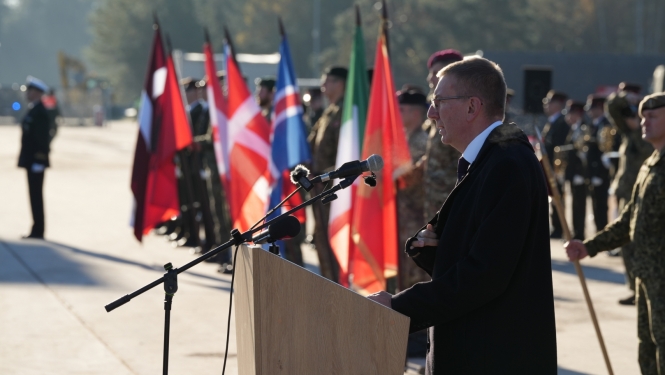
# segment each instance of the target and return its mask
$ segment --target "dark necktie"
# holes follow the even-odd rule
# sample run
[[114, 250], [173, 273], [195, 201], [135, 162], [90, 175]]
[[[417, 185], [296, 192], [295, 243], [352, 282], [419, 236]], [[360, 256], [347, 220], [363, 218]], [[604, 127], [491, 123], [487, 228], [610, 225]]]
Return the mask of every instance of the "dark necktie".
[[460, 157], [458, 161], [457, 176], [457, 182], [458, 184], [467, 173], [470, 164], [467, 160], [462, 157]]

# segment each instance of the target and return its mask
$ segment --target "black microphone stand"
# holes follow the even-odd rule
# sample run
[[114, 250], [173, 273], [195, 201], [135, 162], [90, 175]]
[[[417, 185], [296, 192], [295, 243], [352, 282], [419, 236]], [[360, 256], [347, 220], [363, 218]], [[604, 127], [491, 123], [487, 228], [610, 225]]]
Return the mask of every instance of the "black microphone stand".
[[[347, 177], [331, 189], [327, 190], [290, 210], [270, 220], [259, 226], [249, 230], [241, 234], [238, 229], [233, 229], [231, 232], [232, 239], [214, 249], [209, 251], [190, 262], [179, 268], [174, 268], [170, 262], [163, 266], [166, 271], [164, 275], [139, 289], [116, 300], [105, 306], [105, 310], [109, 312], [129, 302], [134, 298], [163, 283], [165, 294], [164, 304], [165, 318], [164, 329], [163, 374], [168, 375], [169, 342], [170, 332], [170, 313], [173, 298], [178, 289], [177, 275], [187, 270], [229, 248], [233, 246], [238, 246], [243, 243], [251, 240], [253, 234], [267, 227], [274, 222], [320, 200], [333, 195], [338, 191], [351, 185], [359, 175]], [[280, 204], [284, 204], [283, 200]]]

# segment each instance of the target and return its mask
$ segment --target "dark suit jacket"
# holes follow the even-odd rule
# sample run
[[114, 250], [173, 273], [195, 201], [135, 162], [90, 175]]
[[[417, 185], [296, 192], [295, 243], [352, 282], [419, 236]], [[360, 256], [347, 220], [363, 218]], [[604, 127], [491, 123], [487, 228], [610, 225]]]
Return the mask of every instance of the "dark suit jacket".
[[51, 135], [51, 124], [49, 115], [43, 103], [39, 101], [26, 114], [21, 124], [22, 128], [21, 149], [19, 157], [18, 166], [23, 168], [30, 169], [33, 163], [39, 163], [49, 167], [49, 158]]
[[556, 146], [560, 146], [566, 144], [566, 140], [571, 129], [565, 121], [565, 117], [562, 113], [553, 123], [546, 124], [543, 130], [543, 135], [545, 147], [550, 163], [554, 163], [555, 156], [554, 149]]
[[411, 332], [429, 328], [427, 374], [526, 374], [553, 375], [557, 372], [555, 323], [551, 271], [547, 192], [544, 174], [524, 133], [515, 124], [504, 124], [493, 130], [467, 174], [453, 190], [436, 217], [431, 221], [440, 237], [438, 247], [424, 247], [412, 259], [433, 277], [430, 282], [419, 283], [392, 297], [392, 309], [411, 317]]
[[603, 117], [597, 127], [592, 123], [586, 128], [589, 139], [586, 143], [587, 149], [587, 159], [588, 173], [589, 177], [599, 177], [605, 182], [609, 182], [609, 169], [604, 166], [602, 162], [602, 157], [603, 153], [600, 148], [599, 139], [600, 134], [603, 128], [611, 125], [607, 118]]

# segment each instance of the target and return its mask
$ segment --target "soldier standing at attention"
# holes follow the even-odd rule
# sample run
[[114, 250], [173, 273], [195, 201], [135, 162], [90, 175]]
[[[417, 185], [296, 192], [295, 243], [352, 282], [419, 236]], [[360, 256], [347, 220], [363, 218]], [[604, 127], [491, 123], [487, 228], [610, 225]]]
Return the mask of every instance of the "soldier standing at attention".
[[49, 165], [49, 157], [51, 137], [51, 124], [48, 112], [41, 100], [44, 93], [48, 91], [48, 86], [40, 80], [28, 75], [27, 82], [26, 99], [29, 103], [27, 112], [21, 123], [22, 130], [21, 145], [18, 166], [27, 170], [29, 194], [33, 220], [33, 225], [29, 234], [22, 238], [44, 239], [45, 219], [43, 203], [43, 187], [45, 170]]
[[583, 239], [584, 235], [586, 212], [586, 200], [588, 190], [586, 180], [586, 155], [583, 150], [584, 136], [583, 129], [584, 103], [569, 100], [566, 106], [564, 119], [569, 127], [569, 132], [566, 140], [566, 144], [570, 149], [564, 151], [566, 162], [565, 173], [565, 180], [569, 182], [572, 195], [572, 213], [574, 233], [574, 238], [579, 239]]
[[[348, 70], [343, 67], [331, 67], [326, 70], [322, 77], [321, 90], [329, 104], [317, 122], [313, 126], [308, 138], [312, 153], [312, 172], [314, 176], [333, 171], [335, 167], [339, 135], [341, 125], [342, 111]], [[333, 281], [338, 282], [338, 265], [333, 253], [328, 237], [328, 226], [330, 206], [317, 203], [312, 206], [315, 218], [314, 244], [319, 258], [321, 275]], [[313, 196], [323, 192], [325, 185], [317, 183], [312, 191]]]
[[[443, 144], [441, 140], [442, 136], [436, 128], [434, 121], [426, 119], [422, 126], [428, 133], [428, 139], [423, 166], [423, 183], [425, 187], [424, 204], [424, 220], [428, 221], [437, 213], [457, 182], [457, 163], [462, 154], [450, 145]], [[433, 92], [439, 80], [437, 73], [442, 69], [452, 63], [464, 60], [460, 52], [452, 49], [447, 49], [432, 54], [428, 60], [428, 73], [427, 80], [430, 88], [429, 101], [433, 98]]]
[[[417, 232], [424, 213], [424, 198], [425, 188], [422, 182], [423, 178], [423, 170], [422, 165], [425, 160], [425, 153], [428, 140], [428, 133], [422, 126], [423, 121], [427, 117], [428, 103], [424, 94], [416, 90], [397, 92], [401, 116], [413, 164], [412, 169], [400, 177], [397, 181], [397, 207], [399, 234], [398, 232], [399, 248], [402, 248], [413, 233]], [[419, 282], [431, 280], [430, 276], [413, 262], [404, 251], [399, 251], [399, 278], [398, 287], [401, 292]], [[427, 335], [425, 330], [409, 335], [407, 350], [407, 357], [426, 357]]]
[[590, 180], [589, 187], [592, 199], [594, 219], [597, 232], [608, 224], [608, 192], [610, 184], [609, 160], [604, 164], [602, 158], [603, 151], [607, 147], [599, 142], [604, 129], [611, 127], [609, 121], [605, 116], [604, 110], [605, 98], [589, 94], [585, 108], [591, 121], [590, 125], [583, 125], [585, 141], [584, 144], [586, 154], [588, 175]]
[[[621, 135], [621, 144], [619, 148], [619, 166], [611, 185], [610, 191], [616, 196], [620, 213], [630, 200], [634, 184], [642, 164], [653, 151], [653, 147], [642, 139], [642, 135], [637, 114], [637, 105], [639, 101], [640, 86], [621, 83], [618, 92], [609, 96], [606, 105], [606, 111], [609, 115], [609, 120], [617, 128], [617, 133]], [[633, 243], [627, 243], [621, 249], [621, 254], [624, 261], [627, 281], [633, 295], [618, 301], [623, 305], [635, 305], [635, 297], [636, 289], [633, 268], [633, 254], [635, 250]]]
[[598, 252], [612, 249], [633, 242], [633, 271], [636, 278], [639, 346], [638, 359], [642, 374], [647, 375], [665, 375], [665, 230], [665, 152], [665, 93], [657, 93], [646, 97], [639, 103], [639, 112], [643, 139], [651, 144], [655, 149], [650, 157], [642, 164], [630, 197], [617, 219], [593, 237], [584, 241], [574, 240], [564, 245], [569, 258], [573, 260], [579, 260], [589, 256], [594, 257]]
[[276, 78], [269, 76], [261, 77], [255, 79], [256, 90], [255, 95], [258, 103], [261, 109], [262, 114], [269, 124], [273, 123], [272, 122], [273, 104], [274, 92], [275, 94]]
[[[551, 158], [552, 166], [555, 171], [560, 169], [562, 161], [554, 159], [554, 151], [555, 147], [564, 145], [569, 131], [569, 127], [562, 113], [567, 99], [567, 95], [561, 92], [550, 90], [543, 100], [544, 115], [548, 116], [548, 121], [543, 130], [543, 140], [547, 153]], [[561, 238], [563, 233], [559, 218], [556, 210], [552, 207], [551, 223], [553, 230], [550, 236], [552, 238]], [[562, 180], [557, 181], [559, 191], [562, 191]]]

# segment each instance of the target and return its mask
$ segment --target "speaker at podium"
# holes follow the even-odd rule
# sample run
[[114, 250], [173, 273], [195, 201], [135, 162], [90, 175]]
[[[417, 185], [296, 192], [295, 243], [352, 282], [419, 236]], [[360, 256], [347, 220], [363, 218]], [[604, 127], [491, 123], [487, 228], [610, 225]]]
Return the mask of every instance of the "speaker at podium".
[[236, 269], [234, 296], [239, 375], [262, 375], [285, 374], [291, 375], [332, 374], [387, 374], [403, 375], [404, 371], [410, 318], [401, 314], [277, 256], [256, 246], [241, 245], [235, 265]]

